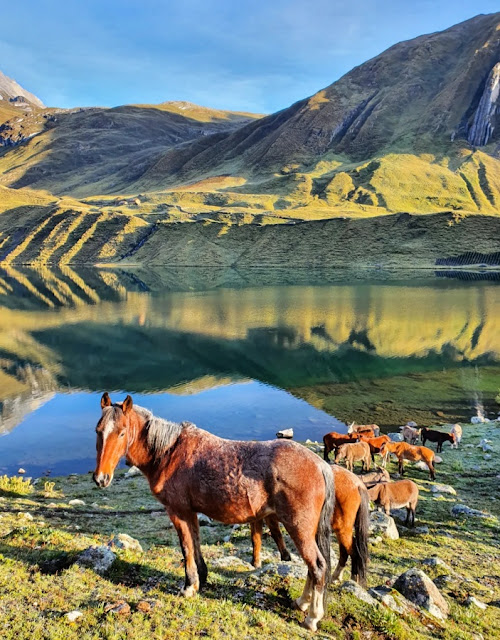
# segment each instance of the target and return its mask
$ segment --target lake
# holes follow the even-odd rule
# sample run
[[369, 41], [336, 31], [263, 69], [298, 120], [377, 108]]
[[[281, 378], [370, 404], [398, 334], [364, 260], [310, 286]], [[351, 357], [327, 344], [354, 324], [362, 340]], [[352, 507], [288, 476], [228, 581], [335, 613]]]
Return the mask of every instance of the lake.
[[22, 466], [30, 476], [90, 471], [95, 463], [95, 425], [100, 415], [99, 396], [106, 390], [119, 401], [129, 392], [136, 402], [171, 420], [189, 420], [223, 437], [243, 439], [270, 439], [279, 429], [293, 427], [296, 440], [319, 440], [330, 430], [345, 431], [349, 421], [376, 423], [389, 432], [409, 420], [425, 425], [464, 421], [480, 412], [494, 418], [500, 408], [495, 399], [500, 391], [500, 286], [495, 273], [429, 272], [409, 273], [298, 272], [258, 270], [243, 273], [230, 269], [125, 270], [64, 268], [31, 270], [7, 268], [0, 272], [0, 472], [13, 474]]

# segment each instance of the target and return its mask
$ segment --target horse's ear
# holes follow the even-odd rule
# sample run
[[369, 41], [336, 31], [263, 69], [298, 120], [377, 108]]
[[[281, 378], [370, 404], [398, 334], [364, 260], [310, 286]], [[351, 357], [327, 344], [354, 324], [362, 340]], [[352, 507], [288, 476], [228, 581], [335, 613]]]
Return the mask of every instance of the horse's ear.
[[103, 409], [106, 407], [111, 406], [112, 402], [108, 393], [106, 391], [101, 398], [101, 408]]
[[132, 409], [133, 405], [133, 401], [131, 396], [127, 395], [122, 405], [122, 410], [124, 414], [126, 414]]

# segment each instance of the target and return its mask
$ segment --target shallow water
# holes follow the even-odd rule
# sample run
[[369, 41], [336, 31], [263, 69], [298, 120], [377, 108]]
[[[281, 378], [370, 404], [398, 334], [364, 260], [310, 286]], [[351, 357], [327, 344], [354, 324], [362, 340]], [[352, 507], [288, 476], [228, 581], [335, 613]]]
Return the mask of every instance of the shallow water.
[[333, 429], [343, 431], [347, 422], [376, 422], [388, 431], [412, 419], [423, 425], [465, 420], [478, 411], [497, 412], [495, 397], [500, 389], [500, 286], [489, 273], [486, 280], [457, 278], [455, 274], [356, 274], [347, 272], [307, 273], [257, 271], [242, 274], [232, 270], [121, 271], [101, 270], [79, 271], [67, 268], [61, 271], [10, 270], [0, 273], [0, 433], [0, 472], [14, 473], [21, 465], [29, 474], [82, 472], [93, 468], [95, 427], [99, 414], [99, 396], [105, 389], [118, 399], [131, 392], [136, 402], [171, 420], [189, 420], [226, 438], [272, 439], [279, 428], [294, 427], [296, 440], [320, 440], [324, 433]]

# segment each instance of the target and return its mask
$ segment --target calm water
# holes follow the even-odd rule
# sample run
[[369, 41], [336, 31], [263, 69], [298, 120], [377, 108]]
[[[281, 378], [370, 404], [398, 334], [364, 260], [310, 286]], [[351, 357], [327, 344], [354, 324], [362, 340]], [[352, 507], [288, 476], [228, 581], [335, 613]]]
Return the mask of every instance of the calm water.
[[343, 430], [350, 420], [376, 422], [388, 431], [413, 418], [420, 424], [436, 424], [468, 419], [478, 411], [493, 415], [500, 409], [494, 400], [500, 389], [500, 285], [494, 280], [465, 280], [441, 275], [366, 278], [344, 273], [240, 273], [230, 270], [178, 270], [174, 272], [75, 271], [68, 268], [62, 271], [4, 271], [0, 276], [0, 473], [15, 473], [21, 465], [28, 474], [86, 472], [93, 467], [100, 394], [107, 389], [118, 399], [131, 392], [136, 402], [172, 420], [189, 420], [226, 438], [271, 439], [279, 428], [294, 427], [296, 440], [319, 439], [330, 429]]

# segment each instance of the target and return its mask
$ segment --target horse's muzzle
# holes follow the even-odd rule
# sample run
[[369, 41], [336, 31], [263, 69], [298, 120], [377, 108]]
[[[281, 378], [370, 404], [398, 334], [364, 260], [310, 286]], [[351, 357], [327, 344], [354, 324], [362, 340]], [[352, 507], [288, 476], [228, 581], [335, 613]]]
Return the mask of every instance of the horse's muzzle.
[[113, 476], [109, 474], [98, 473], [94, 472], [93, 477], [93, 479], [97, 486], [101, 488], [106, 488], [111, 483]]

